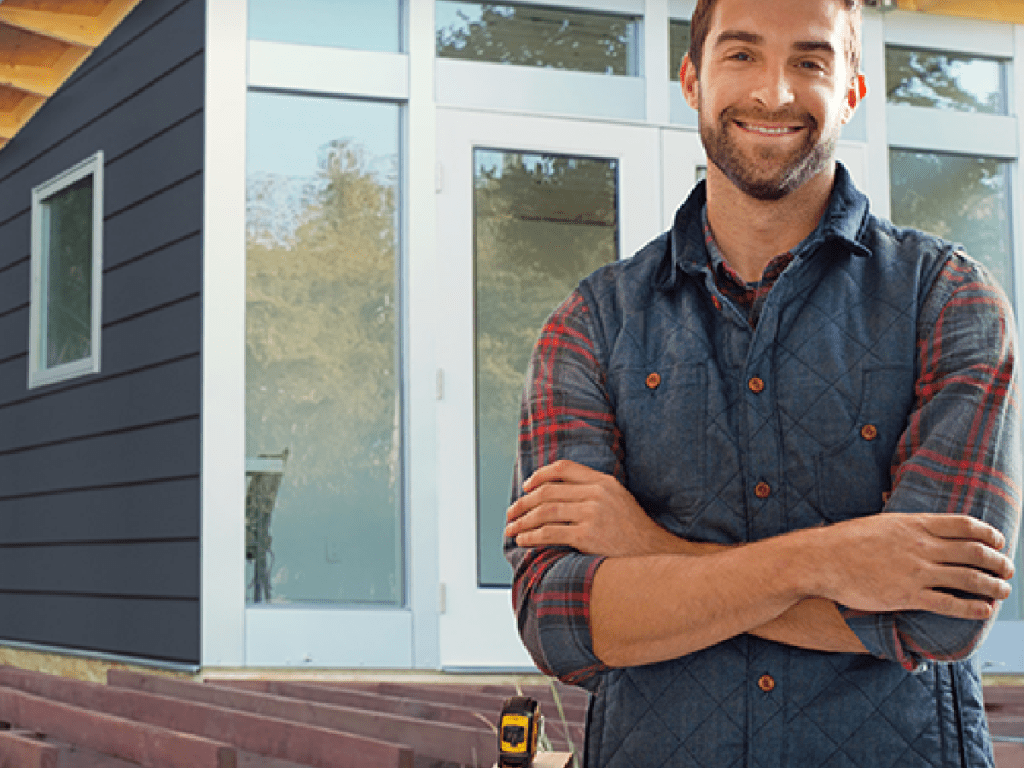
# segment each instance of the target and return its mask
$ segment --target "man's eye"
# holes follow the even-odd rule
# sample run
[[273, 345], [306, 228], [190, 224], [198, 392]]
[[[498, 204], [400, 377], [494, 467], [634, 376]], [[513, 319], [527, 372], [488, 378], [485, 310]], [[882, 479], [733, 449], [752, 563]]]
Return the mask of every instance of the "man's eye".
[[742, 52], [737, 52], [731, 55], [730, 58], [740, 61], [748, 61], [753, 60], [749, 53], [740, 51]]

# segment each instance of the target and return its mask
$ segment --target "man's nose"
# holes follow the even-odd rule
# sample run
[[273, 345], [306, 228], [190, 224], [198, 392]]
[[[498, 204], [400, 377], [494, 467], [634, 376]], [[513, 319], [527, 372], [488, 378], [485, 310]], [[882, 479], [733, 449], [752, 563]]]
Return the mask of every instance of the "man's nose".
[[794, 101], [794, 95], [793, 88], [785, 68], [779, 67], [765, 67], [758, 75], [752, 95], [765, 109], [776, 110], [785, 107]]

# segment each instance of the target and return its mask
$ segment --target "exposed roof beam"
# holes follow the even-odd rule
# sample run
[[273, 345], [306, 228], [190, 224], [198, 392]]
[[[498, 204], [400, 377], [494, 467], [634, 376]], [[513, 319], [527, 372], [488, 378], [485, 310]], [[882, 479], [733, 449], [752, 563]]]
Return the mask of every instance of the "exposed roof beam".
[[0, 23], [5, 23], [13, 27], [72, 44], [92, 48], [97, 47], [109, 31], [100, 21], [98, 17], [94, 17], [16, 7], [0, 4]]
[[55, 92], [60, 83], [56, 78], [50, 68], [46, 67], [13, 64], [7, 64], [0, 62], [0, 85], [5, 85], [24, 92], [43, 97], [49, 97]]
[[918, 11], [935, 14], [987, 20], [1018, 24], [1024, 24], [1024, 5], [1018, 0], [897, 0], [898, 7], [905, 10]]

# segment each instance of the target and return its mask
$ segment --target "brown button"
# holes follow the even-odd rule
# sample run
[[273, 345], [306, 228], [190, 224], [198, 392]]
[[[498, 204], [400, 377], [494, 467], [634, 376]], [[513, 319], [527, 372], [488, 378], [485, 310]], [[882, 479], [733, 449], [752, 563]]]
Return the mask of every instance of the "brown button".
[[661, 379], [660, 375], [656, 372], [652, 372], [647, 376], [646, 381], [646, 386], [650, 389], [655, 389], [661, 384]]
[[879, 434], [876, 426], [872, 424], [867, 424], [862, 427], [861, 431], [861, 435], [864, 440], [871, 441], [875, 440]]
[[716, 310], [721, 311], [722, 307], [721, 302], [717, 296], [712, 296], [712, 303]]
[[760, 377], [752, 377], [748, 383], [748, 389], [755, 394], [759, 394], [765, 390], [765, 382]]
[[772, 676], [765, 674], [758, 679], [758, 687], [765, 692], [769, 692], [773, 690], [775, 686], [775, 681]]
[[769, 484], [762, 481], [755, 486], [755, 495], [760, 499], [765, 499], [769, 497], [771, 493], [771, 488]]

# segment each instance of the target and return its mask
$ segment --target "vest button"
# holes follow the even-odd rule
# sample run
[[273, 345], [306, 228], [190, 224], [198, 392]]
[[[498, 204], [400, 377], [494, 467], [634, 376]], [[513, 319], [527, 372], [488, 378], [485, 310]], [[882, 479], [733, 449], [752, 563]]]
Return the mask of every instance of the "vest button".
[[878, 431], [876, 426], [872, 424], [862, 426], [861, 433], [862, 438], [867, 441], [872, 441], [876, 439], [878, 435]]
[[755, 485], [755, 494], [758, 499], [767, 499], [771, 494], [771, 488], [769, 484], [763, 481]]
[[757, 683], [759, 688], [766, 693], [772, 691], [776, 684], [772, 676], [765, 674], [759, 678]]
[[661, 379], [660, 375], [656, 372], [652, 372], [647, 376], [646, 381], [646, 385], [649, 389], [653, 390], [657, 388], [661, 383]]
[[748, 389], [755, 394], [759, 394], [763, 392], [765, 388], [765, 383], [761, 378], [754, 376], [748, 382]]

